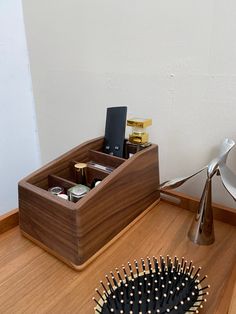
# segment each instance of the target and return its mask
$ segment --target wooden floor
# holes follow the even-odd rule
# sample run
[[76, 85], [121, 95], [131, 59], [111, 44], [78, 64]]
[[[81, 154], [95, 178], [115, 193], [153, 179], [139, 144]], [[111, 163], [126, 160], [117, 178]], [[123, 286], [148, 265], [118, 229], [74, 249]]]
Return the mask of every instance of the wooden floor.
[[[18, 226], [0, 235], [0, 313], [79, 313], [83, 314], [94, 313], [93, 309], [95, 305], [91, 298], [96, 295], [94, 291], [105, 274], [126, 262], [143, 257], [165, 255], [184, 257], [188, 260], [193, 260], [195, 266], [202, 266], [202, 274], [208, 274], [208, 282], [211, 286], [209, 298], [201, 313], [217, 313], [222, 314], [227, 313], [225, 304], [229, 304], [231, 296], [228, 292], [230, 286], [228, 285], [236, 260], [236, 228], [221, 222], [215, 221], [216, 242], [208, 247], [194, 245], [187, 239], [186, 234], [193, 216], [191, 212], [166, 203], [162, 202], [154, 208], [82, 272], [77, 272], [44, 251], [28, 240], [22, 237]], [[231, 314], [236, 313], [236, 309], [232, 309]]]

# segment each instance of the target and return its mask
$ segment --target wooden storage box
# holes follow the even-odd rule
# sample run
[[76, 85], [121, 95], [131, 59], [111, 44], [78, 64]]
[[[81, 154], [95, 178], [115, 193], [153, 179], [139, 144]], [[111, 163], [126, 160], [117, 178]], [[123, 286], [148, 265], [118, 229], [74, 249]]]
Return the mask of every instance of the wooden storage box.
[[[75, 148], [53, 161], [19, 182], [19, 206], [20, 228], [23, 234], [70, 265], [77, 269], [81, 269], [99, 251], [149, 206], [155, 202], [160, 197], [157, 187], [159, 183], [158, 146], [153, 144], [149, 147], [137, 153], [133, 157], [126, 159], [104, 154], [102, 150], [104, 138], [98, 138], [87, 142]], [[87, 177], [88, 185], [92, 182], [94, 178], [99, 178], [103, 181], [94, 188], [82, 199], [75, 203], [60, 198], [48, 192], [48, 188], [57, 185], [63, 186], [66, 190], [76, 184], [74, 166], [75, 162], [88, 162], [92, 161], [115, 169], [110, 173], [92, 166], [88, 166]]]

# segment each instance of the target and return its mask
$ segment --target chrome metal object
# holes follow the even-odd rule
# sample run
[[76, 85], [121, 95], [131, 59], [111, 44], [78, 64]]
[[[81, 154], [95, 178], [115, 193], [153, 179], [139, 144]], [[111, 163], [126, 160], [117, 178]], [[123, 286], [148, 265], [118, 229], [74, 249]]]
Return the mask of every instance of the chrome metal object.
[[219, 173], [223, 184], [226, 189], [231, 196], [236, 200], [236, 175], [227, 167], [226, 162], [228, 155], [231, 150], [235, 145], [235, 142], [231, 139], [226, 138], [221, 144], [219, 148], [219, 152], [218, 156], [210, 161], [207, 166], [205, 166], [193, 174], [189, 176], [177, 178], [170, 180], [160, 184], [159, 189], [164, 190], [177, 188], [196, 175], [206, 169], [207, 171], [207, 176], [204, 188], [201, 197], [199, 205], [198, 210], [189, 230], [188, 235], [191, 241], [200, 245], [209, 245], [213, 243], [215, 238], [214, 235], [213, 214], [212, 207], [212, 193], [211, 180], [215, 174]]

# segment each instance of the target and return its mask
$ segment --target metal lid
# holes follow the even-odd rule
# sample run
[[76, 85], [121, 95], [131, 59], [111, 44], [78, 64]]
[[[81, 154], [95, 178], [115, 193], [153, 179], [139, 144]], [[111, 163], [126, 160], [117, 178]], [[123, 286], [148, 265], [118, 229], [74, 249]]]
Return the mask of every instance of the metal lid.
[[80, 169], [86, 168], [87, 166], [87, 164], [85, 163], [76, 163], [74, 166], [75, 168], [79, 170]]
[[78, 198], [83, 197], [86, 193], [90, 191], [90, 188], [84, 185], [80, 184], [79, 184], [75, 186], [74, 186], [68, 190], [68, 195], [70, 196], [74, 195], [73, 196]]
[[72, 187], [73, 188], [68, 189], [67, 193], [69, 197], [69, 200], [75, 202], [77, 201], [86, 195], [90, 190], [90, 188], [84, 185], [80, 184], [77, 185]]
[[48, 189], [48, 191], [54, 195], [56, 195], [60, 194], [64, 192], [64, 189], [62, 187], [58, 186], [55, 186]]

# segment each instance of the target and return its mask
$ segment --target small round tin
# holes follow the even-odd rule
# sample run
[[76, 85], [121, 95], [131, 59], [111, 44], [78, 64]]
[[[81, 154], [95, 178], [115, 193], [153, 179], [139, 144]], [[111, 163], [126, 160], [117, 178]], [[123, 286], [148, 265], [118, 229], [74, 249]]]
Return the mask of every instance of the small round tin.
[[56, 195], [58, 195], [64, 193], [64, 188], [59, 186], [55, 186], [48, 189], [48, 190], [51, 194]]
[[68, 189], [67, 193], [70, 201], [76, 202], [86, 195], [90, 190], [90, 188], [84, 185], [80, 184], [77, 185], [72, 187], [73, 188]]

